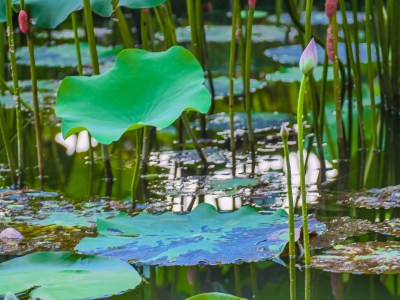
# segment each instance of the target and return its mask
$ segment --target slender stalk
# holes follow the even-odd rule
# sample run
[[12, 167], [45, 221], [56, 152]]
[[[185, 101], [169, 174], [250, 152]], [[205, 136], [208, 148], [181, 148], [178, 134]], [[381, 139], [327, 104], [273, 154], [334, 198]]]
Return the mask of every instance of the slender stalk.
[[281, 20], [282, 4], [282, 0], [276, 0], [275, 3], [275, 7], [276, 21], [276, 25], [279, 26], [281, 25]]
[[190, 28], [192, 45], [192, 50], [196, 58], [199, 60], [199, 49], [197, 33], [196, 26], [196, 20], [195, 9], [194, 0], [188, 0], [186, 1], [187, 5], [187, 10]]
[[307, 76], [304, 74], [302, 79], [299, 93], [297, 114], [298, 134], [298, 149], [299, 153], [300, 173], [301, 192], [302, 202], [302, 215], [303, 221], [304, 243], [305, 272], [305, 299], [308, 300], [310, 299], [310, 248], [309, 244], [308, 221], [307, 204], [306, 200], [305, 177], [305, 173], [303, 153], [303, 113], [304, 97], [307, 81]]
[[150, 11], [143, 9], [141, 11], [141, 33], [142, 49], [148, 51], [150, 50], [149, 41], [148, 31], [149, 23], [149, 12]]
[[236, 292], [236, 296], [241, 297], [241, 286], [240, 271], [238, 263], [233, 265], [234, 269], [235, 286]]
[[[122, 39], [123, 44], [125, 48], [134, 48], [134, 42], [132, 38], [130, 30], [122, 11], [120, 7], [116, 7], [114, 13], [117, 20], [117, 24], [119, 28]], [[115, 7], [118, 1], [114, 0], [113, 1], [113, 5], [115, 2]]]
[[151, 285], [150, 294], [150, 299], [152, 300], [156, 300], [157, 298], [157, 288], [156, 267], [154, 266], [150, 266], [150, 287]]
[[252, 287], [253, 294], [255, 299], [259, 298], [258, 297], [258, 291], [257, 274], [256, 264], [255, 262], [251, 262], [250, 265], [250, 272]]
[[167, 0], [164, 4], [163, 6], [164, 10], [164, 15], [168, 25], [171, 37], [171, 42], [172, 40], [173, 45], [177, 45], [177, 40], [175, 26], [172, 11], [170, 0]]
[[326, 95], [326, 91], [327, 79], [329, 62], [328, 59], [327, 52], [325, 51], [324, 59], [323, 72], [321, 85], [320, 100], [321, 100], [320, 107], [320, 113], [319, 111], [320, 121], [319, 123], [320, 127], [321, 138], [323, 141], [323, 136], [325, 117], [325, 111]]
[[194, 144], [195, 148], [199, 155], [203, 163], [204, 167], [207, 167], [207, 161], [205, 156], [200, 146], [194, 133], [191, 128], [189, 121], [187, 117], [186, 112], [183, 112], [181, 116], [182, 121], [185, 128], [191, 139], [193, 144]]
[[18, 76], [17, 71], [17, 67], [15, 53], [15, 46], [13, 25], [12, 18], [12, 13], [11, 0], [6, 0], [7, 31], [8, 35], [8, 40], [10, 56], [10, 60], [12, 76], [14, 86], [13, 91], [14, 99], [16, 103], [17, 142], [18, 154], [18, 187], [22, 189], [23, 183], [23, 172], [24, 168], [23, 151], [23, 144], [22, 125], [21, 103], [19, 95]]
[[293, 196], [292, 192], [291, 173], [291, 169], [289, 156], [288, 137], [283, 134], [281, 134], [284, 145], [284, 154], [286, 162], [286, 169], [288, 192], [289, 214], [289, 259], [290, 281], [290, 300], [296, 300], [296, 273], [295, 262], [296, 258], [295, 247], [295, 230], [294, 213]]
[[234, 79], [235, 75], [236, 39], [236, 30], [238, 14], [237, 11], [239, 7], [239, 0], [234, 0], [233, 4], [232, 17], [232, 30], [230, 50], [230, 54], [229, 77], [229, 105], [230, 127], [230, 144], [232, 156], [232, 177], [236, 176], [236, 149], [234, 131], [235, 131], [234, 126]]
[[[76, 12], [74, 11], [72, 12], [71, 13], [71, 20], [74, 33], [74, 40], [76, 48], [77, 59], [78, 65], [78, 72], [79, 76], [83, 76], [83, 67], [81, 55], [80, 45], [78, 31], [78, 26]], [[91, 134], [88, 131], [88, 143], [89, 147], [88, 151], [89, 159], [89, 180], [88, 191], [89, 195], [93, 195], [93, 180], [92, 180], [94, 172], [94, 157]]]
[[139, 181], [140, 171], [140, 166], [142, 150], [142, 131], [143, 130], [140, 129], [136, 130], [136, 159], [132, 180], [131, 187], [131, 191], [132, 203], [134, 207], [136, 204], [137, 189]]
[[195, 19], [196, 27], [197, 46], [198, 52], [198, 58], [200, 63], [203, 67], [204, 69], [204, 52], [202, 40], [203, 32], [203, 25], [202, 4], [202, 0], [195, 0], [195, 15], [196, 21]]
[[251, 53], [252, 37], [252, 29], [254, 17], [255, 8], [250, 8], [248, 15], [248, 23], [246, 33], [246, 39], [245, 62], [245, 71], [244, 75], [245, 79], [245, 99], [246, 111], [248, 127], [248, 132], [249, 144], [251, 155], [252, 166], [251, 170], [251, 174], [254, 175], [255, 171], [256, 156], [255, 153], [255, 142], [253, 130], [252, 126], [251, 105], [250, 82]]
[[[5, 78], [0, 77], [0, 81], [1, 87], [8, 91], [12, 94], [14, 93], [14, 89], [8, 86], [4, 79]], [[18, 95], [18, 98], [20, 102], [29, 112], [33, 114], [34, 112], [33, 108], [29, 105]]]
[[391, 19], [391, 34], [392, 56], [391, 54], [392, 60], [392, 85], [393, 101], [397, 110], [400, 108], [400, 19], [398, 15], [400, 11], [400, 2], [397, 0], [393, 1], [392, 0]]
[[[97, 52], [94, 32], [92, 12], [90, 0], [83, 0], [84, 6], [84, 11], [87, 34], [90, 51], [91, 58], [93, 71], [93, 75], [99, 75], [100, 71]], [[107, 184], [108, 187], [111, 187], [113, 178], [110, 159], [109, 155], [108, 146], [103, 144], [102, 145], [103, 159], [104, 161]]]
[[[6, 62], [7, 59], [6, 55], [7, 55], [5, 47], [5, 30], [4, 23], [0, 23], [0, 79], [1, 77], [4, 81], [6, 74], [5, 75]], [[1, 85], [0, 86], [0, 91], [1, 95], [5, 95], [5, 87]]]
[[239, 0], [239, 2], [237, 12], [237, 28], [239, 35], [238, 41], [239, 55], [239, 60], [241, 69], [243, 84], [243, 94], [244, 92], [244, 88], [246, 84], [246, 81], [244, 76], [245, 68], [245, 60], [246, 62], [245, 53], [245, 43], [243, 35], [243, 24], [241, 14], [241, 5]]

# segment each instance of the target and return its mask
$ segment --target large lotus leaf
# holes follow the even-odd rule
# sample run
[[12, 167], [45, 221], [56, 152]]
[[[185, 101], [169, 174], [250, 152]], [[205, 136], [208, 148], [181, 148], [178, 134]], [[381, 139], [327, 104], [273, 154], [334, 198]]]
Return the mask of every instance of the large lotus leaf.
[[400, 273], [400, 242], [367, 242], [365, 243], [354, 243], [343, 245], [339, 245], [321, 255], [313, 256], [311, 262], [312, 267], [332, 272], [363, 274], [396, 274]]
[[246, 300], [245, 298], [241, 298], [236, 296], [231, 295], [222, 293], [218, 293], [217, 292], [213, 293], [208, 293], [200, 294], [186, 299], [189, 300]]
[[375, 188], [367, 191], [354, 193], [349, 195], [346, 200], [344, 199], [337, 202], [342, 205], [351, 206], [362, 207], [371, 209], [374, 208], [379, 208], [388, 209], [400, 206], [400, 185], [396, 186], [390, 186], [380, 189]]
[[96, 298], [113, 295], [119, 293], [135, 288], [141, 281], [141, 277], [129, 264], [114, 258], [87, 255], [80, 255], [69, 252], [40, 252], [10, 260], [0, 264], [0, 295], [4, 295], [8, 292], [18, 293], [34, 288], [30, 293], [30, 298], [41, 299], [56, 299], [60, 300], [77, 299]]
[[[36, 66], [51, 67], [73, 67], [77, 66], [76, 48], [75, 44], [65, 44], [50, 47], [44, 46], [35, 46], [35, 60]], [[100, 63], [110, 62], [115, 60], [115, 56], [122, 48], [118, 47], [112, 48], [96, 45]], [[16, 55], [17, 63], [21, 65], [30, 65], [28, 47], [23, 47], [16, 50]], [[89, 44], [85, 43], [80, 43], [83, 65], [87, 65], [91, 64]]]
[[[140, 265], [160, 265], [164, 266], [177, 265], [220, 264], [257, 261], [276, 258], [284, 247], [288, 239], [288, 217], [285, 211], [281, 209], [272, 214], [260, 214], [254, 209], [250, 207], [243, 207], [232, 213], [219, 213], [212, 205], [203, 203], [195, 208], [190, 214], [175, 214], [171, 212], [167, 212], [161, 215], [152, 215], [145, 212], [133, 217], [122, 214], [112, 219], [103, 219], [99, 218], [97, 224], [99, 236], [95, 238], [84, 238], [75, 248], [78, 252], [91, 254], [96, 253], [108, 256], [113, 256]], [[310, 218], [310, 230], [323, 231], [325, 226]], [[302, 221], [296, 221], [297, 228], [301, 227]]]
[[58, 91], [56, 109], [56, 114], [63, 118], [62, 127], [62, 132], [65, 138], [84, 129], [88, 130], [97, 141], [108, 144], [119, 139], [125, 131], [140, 128], [147, 125], [164, 128], [172, 124], [181, 114], [185, 110], [194, 110], [203, 113], [207, 112], [211, 104], [210, 94], [203, 84], [204, 76], [202, 68], [191, 52], [177, 45], [164, 52], [155, 53], [137, 49], [128, 49], [123, 51], [118, 55], [115, 65], [108, 71], [100, 75], [89, 77], [75, 76], [64, 79]]
[[167, 0], [120, 0], [118, 4], [118, 6], [123, 6], [135, 9], [142, 8], [148, 8], [157, 6], [165, 2]]
[[[302, 54], [303, 50], [301, 45], [291, 45], [287, 46], [283, 46], [274, 48], [267, 49], [264, 54], [268, 57], [271, 57], [273, 60], [283, 64], [298, 64], [299, 58]], [[359, 48], [360, 46], [360, 62], [364, 63], [368, 63], [367, 50], [367, 43], [360, 43]], [[346, 64], [346, 48], [344, 43], [339, 43], [338, 50], [339, 58]], [[319, 65], [324, 63], [324, 56], [325, 50], [319, 45], [317, 45], [318, 53], [318, 61]], [[376, 54], [374, 45], [372, 48], [372, 61], [376, 61]], [[355, 50], [355, 46], [353, 43], [353, 53]]]

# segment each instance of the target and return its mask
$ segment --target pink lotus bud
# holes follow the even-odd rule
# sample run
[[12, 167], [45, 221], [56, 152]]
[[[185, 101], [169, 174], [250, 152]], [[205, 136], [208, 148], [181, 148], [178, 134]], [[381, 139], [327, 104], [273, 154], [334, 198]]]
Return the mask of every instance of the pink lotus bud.
[[339, 0], [326, 0], [325, 5], [325, 14], [328, 16], [329, 20], [330, 21], [333, 14], [335, 14], [337, 9], [338, 1]]
[[22, 10], [19, 13], [18, 20], [20, 29], [22, 33], [27, 34], [28, 34], [29, 30], [28, 15], [26, 11]]
[[302, 54], [300, 59], [299, 66], [303, 74], [307, 75], [313, 72], [318, 63], [318, 57], [316, 45], [313, 37], [310, 42], [305, 49]]
[[142, 8], [143, 12], [147, 12], [148, 13], [149, 12], [149, 8]]
[[187, 273], [187, 278], [190, 285], [193, 285], [194, 281], [194, 276], [195, 270], [194, 268], [196, 267], [190, 266]]
[[249, 7], [254, 9], [256, 4], [256, 1], [258, 0], [249, 0], [248, 5], [249, 3]]
[[329, 59], [329, 60], [333, 62], [334, 58], [333, 42], [334, 40], [332, 30], [332, 24], [330, 24], [327, 31], [326, 47], [327, 55]]
[[282, 124], [280, 133], [282, 140], [287, 140], [289, 136], [289, 132], [287, 128], [285, 123], [283, 122]]

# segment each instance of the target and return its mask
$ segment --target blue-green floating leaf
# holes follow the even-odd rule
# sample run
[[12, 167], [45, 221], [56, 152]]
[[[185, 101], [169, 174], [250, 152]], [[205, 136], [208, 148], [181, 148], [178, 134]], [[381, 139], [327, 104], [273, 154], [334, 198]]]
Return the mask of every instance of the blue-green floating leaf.
[[[213, 78], [214, 91], [216, 96], [223, 96], [225, 97], [229, 96], [229, 77], [225, 76], [221, 76]], [[244, 92], [243, 87], [243, 81], [242, 77], [239, 77], [234, 79], [234, 95], [237, 96], [243, 95]], [[258, 90], [263, 88], [266, 84], [265, 82], [259, 81], [254, 79], [250, 79], [250, 86], [251, 92], [254, 92]], [[211, 90], [208, 79], [205, 83], [206, 87], [210, 90]]]
[[[211, 205], [202, 202], [189, 214], [175, 214], [171, 212], [167, 212], [161, 215], [152, 215], [145, 212], [133, 217], [122, 214], [112, 219], [103, 219], [99, 218], [97, 223], [99, 236], [95, 238], [85, 238], [74, 248], [81, 253], [100, 254], [119, 258], [140, 265], [158, 265], [163, 266], [209, 264], [222, 264], [257, 261], [277, 258], [287, 242], [288, 238], [288, 217], [284, 209], [268, 215], [260, 214], [254, 209], [250, 207], [243, 207], [232, 213], [220, 213]], [[310, 230], [323, 231], [325, 226], [310, 218]], [[300, 227], [303, 222], [297, 221], [296, 228]]]
[[[267, 82], [300, 82], [302, 79], [303, 74], [299, 67], [295, 66], [297, 67], [284, 67], [280, 69], [280, 70], [273, 73], [270, 73], [266, 74], [266, 78]], [[323, 67], [324, 66], [320, 65], [314, 69], [313, 74], [315, 80], [318, 81], [322, 80], [323, 72]], [[328, 69], [327, 81], [333, 81], [333, 69], [330, 65]]]
[[[328, 17], [326, 16], [325, 12], [321, 12], [313, 11], [311, 17], [311, 24], [315, 26], [316, 25], [328, 25], [329, 23]], [[281, 24], [283, 24], [288, 25], [292, 23], [290, 16], [288, 13], [282, 13], [280, 16], [280, 20]], [[353, 12], [347, 10], [346, 14], [347, 20], [349, 24], [350, 24], [354, 23], [353, 14]], [[365, 13], [362, 12], [358, 12], [357, 17], [358, 21], [360, 22], [364, 22], [365, 20]], [[277, 19], [275, 14], [267, 16], [267, 21], [268, 21], [275, 24]], [[339, 24], [343, 24], [342, 14], [338, 12], [337, 16], [337, 20]], [[299, 21], [303, 24], [305, 24], [305, 17], [306, 13], [304, 10], [301, 15], [301, 20]]]

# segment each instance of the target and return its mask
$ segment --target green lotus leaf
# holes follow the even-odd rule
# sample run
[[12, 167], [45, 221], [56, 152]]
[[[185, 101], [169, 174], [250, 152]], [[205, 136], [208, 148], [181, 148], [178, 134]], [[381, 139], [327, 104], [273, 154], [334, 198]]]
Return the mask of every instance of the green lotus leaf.
[[167, 0], [120, 0], [118, 4], [118, 6], [124, 6], [130, 8], [136, 9], [141, 8], [149, 8], [157, 6], [165, 2]]
[[198, 62], [190, 52], [182, 47], [176, 46], [164, 52], [155, 53], [137, 49], [128, 49], [123, 51], [118, 55], [115, 65], [108, 71], [98, 76], [86, 77], [75, 76], [64, 79], [58, 91], [56, 109], [56, 114], [63, 118], [62, 125], [62, 132], [65, 138], [86, 128], [100, 143], [108, 144], [119, 139], [125, 131], [137, 129], [147, 125], [164, 128], [172, 124], [181, 114], [185, 110], [192, 110], [204, 113], [208, 111], [211, 104], [210, 94], [203, 84], [204, 80], [203, 70]]
[[214, 292], [216, 293], [208, 293], [200, 294], [189, 298], [186, 300], [246, 300], [245, 298], [241, 298], [236, 296], [231, 295], [222, 293], [218, 293]]
[[[264, 11], [256, 10], [254, 12], [254, 19], [263, 19], [267, 17], [268, 13], [269, 12]], [[241, 10], [240, 14], [242, 19], [247, 19], [248, 15], [248, 11], [246, 10]], [[227, 12], [227, 17], [232, 18], [232, 12]]]
[[332, 249], [327, 251], [320, 255], [313, 256], [311, 259], [311, 264], [313, 268], [316, 268], [331, 272], [365, 274], [400, 274], [400, 242], [389, 241], [391, 242], [369, 242], [361, 243], [361, 242], [342, 245], [338, 245]]
[[134, 288], [141, 283], [141, 277], [132, 266], [124, 262], [114, 258], [87, 255], [80, 255], [69, 252], [40, 252], [16, 258], [0, 264], [0, 295], [4, 295], [8, 292], [17, 293], [23, 292], [33, 288], [30, 293], [30, 297], [36, 299], [56, 299], [61, 300], [76, 299], [97, 298], [114, 295]]
[[[278, 71], [271, 73], [266, 74], [266, 78], [267, 82], [300, 82], [303, 74], [299, 67], [295, 66], [296, 67], [283, 67]], [[314, 69], [313, 74], [315, 81], [319, 81], [322, 80], [323, 74], [323, 66], [319, 65]], [[333, 68], [330, 66], [328, 66], [327, 81], [333, 81]]]
[[242, 187], [254, 186], [258, 184], [258, 183], [255, 179], [245, 178], [230, 178], [232, 179], [224, 180], [211, 180], [209, 185], [213, 186], [212, 190], [210, 191], [220, 191], [230, 189], [236, 189]]
[[[285, 211], [281, 209], [272, 214], [259, 214], [255, 209], [246, 206], [232, 213], [219, 213], [211, 204], [201, 203], [191, 212], [187, 214], [175, 214], [171, 212], [167, 212], [161, 215], [152, 215], [148, 213], [142, 213], [134, 217], [123, 214], [111, 219], [97, 219], [98, 238], [84, 238], [74, 249], [81, 253], [99, 254], [116, 257], [136, 264], [168, 266], [175, 265], [220, 264], [257, 261], [277, 258], [287, 242], [288, 238], [288, 217]], [[310, 219], [310, 229], [321, 233], [325, 227], [314, 219]], [[301, 220], [297, 220], [296, 227], [301, 228]]]

